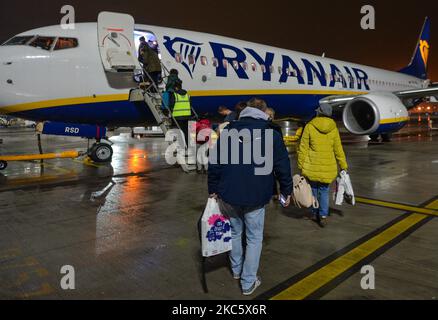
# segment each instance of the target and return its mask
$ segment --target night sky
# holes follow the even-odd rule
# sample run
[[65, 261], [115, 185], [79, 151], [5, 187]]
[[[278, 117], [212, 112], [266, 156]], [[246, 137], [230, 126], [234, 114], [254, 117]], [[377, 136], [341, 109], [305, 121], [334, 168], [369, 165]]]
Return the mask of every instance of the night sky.
[[[429, 59], [429, 78], [438, 82], [438, 0], [426, 0], [405, 2], [388, 0], [382, 1], [349, 1], [339, 0], [323, 1], [301, 0], [242, 1], [180, 0], [155, 1], [139, 0], [96, 0], [88, 1], [46, 0], [24, 1], [1, 0], [0, 7], [0, 41], [4, 41], [16, 34], [33, 28], [60, 23], [60, 8], [66, 4], [74, 5], [76, 12], [76, 22], [85, 22], [96, 21], [98, 12], [106, 10], [129, 13], [134, 16], [137, 23], [179, 28], [212, 33], [265, 44], [319, 55], [325, 52], [328, 57], [394, 70], [398, 70], [409, 63], [425, 16], [430, 15], [432, 26], [432, 35]], [[376, 11], [376, 30], [362, 30], [360, 26], [360, 7], [366, 4], [372, 4]]]

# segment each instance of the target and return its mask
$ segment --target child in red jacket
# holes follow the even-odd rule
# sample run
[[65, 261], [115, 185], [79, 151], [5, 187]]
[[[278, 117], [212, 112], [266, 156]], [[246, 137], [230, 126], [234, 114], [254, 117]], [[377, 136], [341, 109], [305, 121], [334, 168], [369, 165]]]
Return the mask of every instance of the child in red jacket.
[[210, 120], [206, 119], [201, 119], [195, 123], [195, 127], [197, 148], [197, 172], [199, 173], [203, 172], [206, 173], [208, 168], [208, 153], [209, 147], [211, 143], [212, 124]]

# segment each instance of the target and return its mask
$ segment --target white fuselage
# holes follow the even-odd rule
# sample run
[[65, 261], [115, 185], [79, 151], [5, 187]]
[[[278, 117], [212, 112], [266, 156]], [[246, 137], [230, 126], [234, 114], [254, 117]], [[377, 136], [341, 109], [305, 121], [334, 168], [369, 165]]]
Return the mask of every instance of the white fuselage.
[[[239, 40], [210, 34], [146, 25], [136, 25], [134, 30], [149, 32], [157, 38], [162, 63], [168, 69], [177, 69], [185, 87], [190, 93], [194, 107], [198, 113], [214, 114], [218, 106], [225, 105], [232, 107], [236, 103], [254, 96], [261, 96], [281, 115], [307, 119], [312, 117], [320, 99], [330, 95], [347, 95], [374, 92], [391, 92], [426, 87], [423, 80], [400, 73]], [[110, 125], [140, 125], [153, 118], [146, 106], [128, 101], [129, 90], [136, 86], [129, 75], [124, 76], [109, 74], [104, 71], [97, 43], [97, 23], [77, 23], [74, 30], [64, 30], [57, 26], [46, 27], [25, 32], [19, 35], [78, 38], [78, 47], [61, 50], [47, 50], [26, 45], [0, 46], [0, 113], [13, 115], [37, 121], [47, 120], [74, 123], [84, 123]]]

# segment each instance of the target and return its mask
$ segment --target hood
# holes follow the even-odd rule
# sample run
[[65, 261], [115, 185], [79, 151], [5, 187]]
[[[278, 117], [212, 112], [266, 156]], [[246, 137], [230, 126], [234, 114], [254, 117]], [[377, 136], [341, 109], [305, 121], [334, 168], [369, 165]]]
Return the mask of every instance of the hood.
[[308, 123], [313, 126], [320, 132], [324, 134], [326, 134], [330, 132], [335, 129], [336, 129], [336, 124], [334, 120], [330, 118], [326, 117], [317, 117], [315, 118]]
[[239, 119], [247, 117], [251, 118], [264, 120], [268, 120], [268, 115], [264, 112], [256, 108], [250, 107], [246, 107], [241, 111]]
[[180, 90], [175, 91], [176, 93], [183, 96], [187, 94], [187, 91], [183, 89], [178, 89]]

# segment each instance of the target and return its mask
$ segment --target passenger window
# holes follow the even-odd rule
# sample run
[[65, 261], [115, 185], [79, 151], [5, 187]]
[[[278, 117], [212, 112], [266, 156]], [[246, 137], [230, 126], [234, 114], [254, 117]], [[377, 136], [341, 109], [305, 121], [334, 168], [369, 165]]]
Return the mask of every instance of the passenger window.
[[3, 44], [4, 46], [13, 45], [25, 45], [35, 36], [16, 36], [18, 37], [14, 37]]
[[234, 60], [233, 61], [233, 66], [235, 70], [238, 70], [239, 69], [239, 65], [238, 61]]
[[201, 64], [205, 66], [206, 65], [208, 64], [208, 60], [207, 57], [203, 56], [201, 56]]
[[257, 71], [257, 67], [255, 63], [251, 63], [251, 67], [252, 71], [255, 71], [253, 72]]
[[58, 38], [57, 42], [54, 48], [54, 50], [60, 50], [73, 48], [78, 47], [78, 40], [74, 38]]
[[190, 65], [191, 65], [195, 64], [195, 59], [193, 55], [188, 55], [188, 61]]
[[248, 65], [247, 62], [242, 62], [241, 64], [242, 68], [246, 71], [248, 69]]
[[282, 72], [282, 67], [279, 66], [278, 68], [278, 72], [281, 76]]
[[227, 59], [223, 59], [222, 62], [224, 68], [227, 69], [228, 63]]
[[212, 58], [212, 63], [214, 67], [218, 67], [218, 63], [219, 65], [218, 60], [217, 58], [216, 58]]
[[182, 61], [182, 57], [180, 53], [176, 53], [175, 56], [175, 60], [177, 63], [181, 63]]
[[273, 74], [274, 72], [274, 67], [272, 65], [268, 68], [270, 69], [270, 73]]
[[266, 68], [265, 65], [261, 64], [260, 66], [262, 73], [265, 73], [266, 72]]
[[54, 42], [55, 38], [53, 37], [42, 37], [38, 36], [38, 37], [30, 42], [29, 45], [34, 47], [39, 48], [46, 50], [50, 50]]

